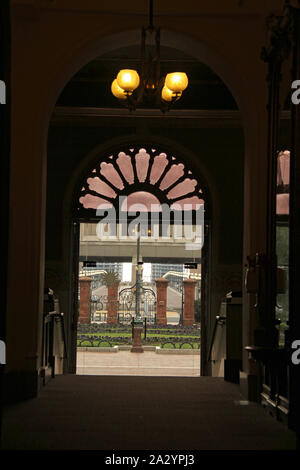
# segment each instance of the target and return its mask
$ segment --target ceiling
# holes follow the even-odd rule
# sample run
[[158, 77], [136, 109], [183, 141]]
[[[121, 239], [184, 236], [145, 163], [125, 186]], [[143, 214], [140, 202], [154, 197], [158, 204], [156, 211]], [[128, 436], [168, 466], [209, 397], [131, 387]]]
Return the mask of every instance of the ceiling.
[[[121, 68], [133, 68], [140, 71], [140, 44], [130, 47], [122, 48], [96, 58], [81, 69], [68, 83], [61, 94], [57, 102], [57, 106], [74, 107], [121, 108], [125, 107], [112, 94], [110, 90], [111, 83]], [[205, 110], [212, 109], [237, 110], [237, 106], [233, 97], [221, 79], [206, 65], [178, 50], [161, 46], [161, 76], [165, 76], [168, 72], [181, 71], [186, 72], [189, 78], [189, 84], [180, 100], [174, 105], [174, 109], [201, 109]], [[144, 102], [142, 108], [150, 108], [154, 105]]]

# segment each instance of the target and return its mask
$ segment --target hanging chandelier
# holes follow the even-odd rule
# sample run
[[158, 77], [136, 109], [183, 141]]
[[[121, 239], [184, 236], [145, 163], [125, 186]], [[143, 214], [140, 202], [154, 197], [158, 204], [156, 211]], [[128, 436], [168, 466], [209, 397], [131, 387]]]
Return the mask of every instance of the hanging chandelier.
[[[173, 104], [181, 97], [183, 92], [188, 85], [188, 78], [185, 72], [175, 72], [169, 73], [164, 77], [160, 77], [160, 28], [153, 25], [153, 0], [149, 1], [149, 24], [147, 28], [142, 27], [141, 38], [141, 56], [140, 75], [136, 70], [130, 69], [121, 69], [111, 84], [111, 92], [117, 99], [131, 111], [136, 109], [142, 103], [146, 101], [151, 103], [160, 108], [162, 112], [168, 111]], [[148, 38], [153, 39], [153, 35], [155, 40], [155, 54], [152, 53], [146, 43]]]

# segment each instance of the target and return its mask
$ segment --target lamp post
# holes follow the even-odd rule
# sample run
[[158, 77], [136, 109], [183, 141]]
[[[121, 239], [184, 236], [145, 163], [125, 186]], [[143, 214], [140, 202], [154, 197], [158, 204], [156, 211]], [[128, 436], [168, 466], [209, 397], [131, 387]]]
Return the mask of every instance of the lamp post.
[[136, 294], [135, 323], [141, 323], [142, 321], [140, 311], [140, 296], [141, 280], [141, 276], [140, 267], [142, 263], [141, 261], [140, 263], [140, 235], [141, 237], [140, 228], [140, 224], [138, 224], [137, 229], [137, 261], [136, 282]]
[[135, 317], [132, 322], [133, 330], [132, 328], [133, 344], [130, 352], [135, 352], [140, 353], [144, 352], [142, 345], [141, 335], [143, 327], [143, 323], [140, 311], [140, 297], [141, 279], [141, 275], [140, 270], [141, 262], [139, 261], [140, 257], [140, 238], [141, 234], [140, 225], [139, 223], [137, 226], [137, 263], [136, 276], [136, 280], [135, 289], [136, 287], [135, 296], [136, 296], [135, 303]]

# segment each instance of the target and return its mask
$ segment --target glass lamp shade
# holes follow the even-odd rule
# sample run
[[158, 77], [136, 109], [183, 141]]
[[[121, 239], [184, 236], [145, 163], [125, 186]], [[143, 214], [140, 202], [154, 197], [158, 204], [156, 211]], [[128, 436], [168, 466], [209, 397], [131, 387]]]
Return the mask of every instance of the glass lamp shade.
[[176, 93], [184, 91], [188, 85], [188, 78], [186, 74], [181, 72], [173, 72], [175, 73], [171, 73], [167, 74], [165, 81], [165, 86], [170, 90]]
[[111, 91], [114, 96], [119, 99], [124, 100], [126, 99], [126, 95], [124, 89], [120, 88], [117, 82], [117, 79], [116, 79], [112, 82], [111, 87]]
[[140, 80], [138, 73], [134, 70], [128, 69], [124, 69], [119, 72], [117, 76], [117, 83], [121, 89], [122, 89], [128, 92], [132, 92], [139, 86]]
[[[176, 98], [176, 94], [165, 85], [162, 89], [161, 95], [163, 100], [169, 102]], [[181, 96], [181, 91], [179, 96]]]

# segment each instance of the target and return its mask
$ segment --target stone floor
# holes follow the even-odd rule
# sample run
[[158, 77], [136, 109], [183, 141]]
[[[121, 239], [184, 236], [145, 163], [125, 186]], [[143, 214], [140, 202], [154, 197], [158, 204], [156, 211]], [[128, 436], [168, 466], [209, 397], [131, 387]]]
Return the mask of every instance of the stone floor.
[[144, 353], [131, 353], [130, 351], [106, 352], [77, 351], [77, 375], [123, 375], [146, 376], [180, 376], [191, 377], [200, 376], [200, 354], [158, 354], [153, 351], [144, 351]]

